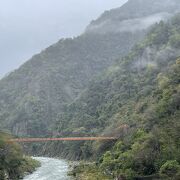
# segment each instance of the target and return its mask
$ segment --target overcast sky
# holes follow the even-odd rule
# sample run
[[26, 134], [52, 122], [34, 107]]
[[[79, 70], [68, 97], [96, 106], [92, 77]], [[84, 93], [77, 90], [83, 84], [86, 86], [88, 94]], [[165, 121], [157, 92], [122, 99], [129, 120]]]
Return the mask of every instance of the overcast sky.
[[9, 72], [18, 67], [36, 53], [40, 52], [43, 49], [56, 42], [63, 37], [71, 37], [76, 36], [82, 33], [91, 20], [95, 19], [100, 16], [100, 14], [107, 10], [114, 8], [119, 7], [128, 0], [0, 0], [0, 78]]

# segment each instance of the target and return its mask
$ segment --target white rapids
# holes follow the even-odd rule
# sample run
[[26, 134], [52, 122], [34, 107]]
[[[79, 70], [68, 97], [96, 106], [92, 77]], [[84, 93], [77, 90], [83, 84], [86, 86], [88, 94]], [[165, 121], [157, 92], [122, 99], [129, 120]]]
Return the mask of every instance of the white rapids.
[[32, 157], [37, 160], [41, 163], [41, 167], [38, 168], [34, 173], [29, 175], [23, 178], [25, 179], [22, 180], [70, 180], [70, 177], [67, 176], [68, 168], [68, 163], [66, 161], [58, 159], [42, 157]]

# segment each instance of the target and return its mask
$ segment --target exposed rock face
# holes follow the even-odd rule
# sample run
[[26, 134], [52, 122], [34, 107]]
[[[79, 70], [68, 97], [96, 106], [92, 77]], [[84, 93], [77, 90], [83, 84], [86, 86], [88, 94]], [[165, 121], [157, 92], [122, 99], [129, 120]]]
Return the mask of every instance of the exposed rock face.
[[106, 12], [98, 19], [90, 24], [82, 35], [73, 39], [63, 39], [40, 53], [34, 56], [17, 70], [8, 75], [0, 81], [0, 127], [8, 129], [17, 135], [26, 136], [40, 136], [49, 135], [49, 130], [56, 120], [57, 118], [57, 114], [63, 111], [65, 105], [75, 100], [87, 86], [92, 78], [112, 64], [118, 58], [126, 55], [133, 46], [136, 43], [144, 37], [147, 28], [154, 23], [167, 18], [180, 9], [178, 0], [161, 0], [157, 2], [156, 0], [131, 0], [122, 7]]

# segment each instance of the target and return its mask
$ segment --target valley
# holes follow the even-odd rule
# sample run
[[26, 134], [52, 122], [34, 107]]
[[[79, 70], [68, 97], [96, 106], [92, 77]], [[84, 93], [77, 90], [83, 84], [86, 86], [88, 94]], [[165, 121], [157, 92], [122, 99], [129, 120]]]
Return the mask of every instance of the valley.
[[[107, 11], [96, 20], [92, 21], [83, 34], [73, 38], [62, 39], [33, 57], [16, 70], [0, 80], [0, 130], [4, 132], [0, 138], [0, 149], [6, 154], [0, 158], [3, 163], [0, 167], [0, 176], [4, 180], [7, 173], [17, 179], [28, 170], [24, 167], [21, 171], [23, 153], [39, 157], [28, 160], [35, 163], [29, 171], [34, 173], [25, 177], [25, 180], [46, 179], [65, 180], [69, 178], [80, 180], [117, 179], [128, 180], [139, 179], [178, 180], [180, 176], [180, 46], [180, 6], [178, 0], [130, 0], [121, 7]], [[16, 177], [6, 164], [4, 158], [13, 156], [14, 150], [17, 158], [14, 165], [17, 169]], [[68, 163], [62, 159], [79, 162], [78, 164], [68, 169]], [[17, 141], [22, 145], [23, 151], [17, 150], [18, 146]], [[12, 151], [6, 150], [9, 146], [8, 142], [12, 143]], [[12, 163], [15, 159], [9, 159], [8, 163]], [[36, 160], [42, 162], [40, 166]], [[52, 159], [57, 157], [61, 159]]]

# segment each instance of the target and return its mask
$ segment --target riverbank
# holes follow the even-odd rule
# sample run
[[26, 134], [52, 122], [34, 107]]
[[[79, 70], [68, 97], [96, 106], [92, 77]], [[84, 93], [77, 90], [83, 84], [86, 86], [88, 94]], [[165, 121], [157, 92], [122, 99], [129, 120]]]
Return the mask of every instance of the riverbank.
[[0, 180], [4, 180], [9, 179], [17, 180], [23, 178], [27, 173], [31, 173], [36, 170], [36, 168], [40, 166], [40, 164], [38, 161], [31, 158], [27, 156], [24, 156], [21, 148], [18, 144], [11, 142], [10, 144], [9, 140], [12, 137], [8, 134], [3, 132], [0, 132]]
[[18, 171], [15, 171], [17, 170], [12, 168], [10, 174], [6, 169], [0, 170], [0, 179], [4, 180], [8, 180], [12, 178], [14, 179], [12, 180], [16, 180], [21, 179], [27, 175], [32, 173], [41, 165], [40, 162], [29, 157], [24, 157], [21, 161], [18, 168]]
[[73, 166], [73, 167], [71, 171], [70, 170], [68, 174], [74, 178], [72, 179], [79, 180], [102, 180], [100, 179], [107, 180], [113, 180], [113, 179], [111, 176], [107, 176], [100, 171], [98, 167], [95, 163], [86, 163], [82, 162], [78, 164]]
[[24, 156], [21, 162], [21, 164], [19, 168], [20, 170], [20, 179], [21, 179], [27, 175], [33, 173], [38, 168], [42, 165], [41, 164], [39, 161], [27, 156]]

